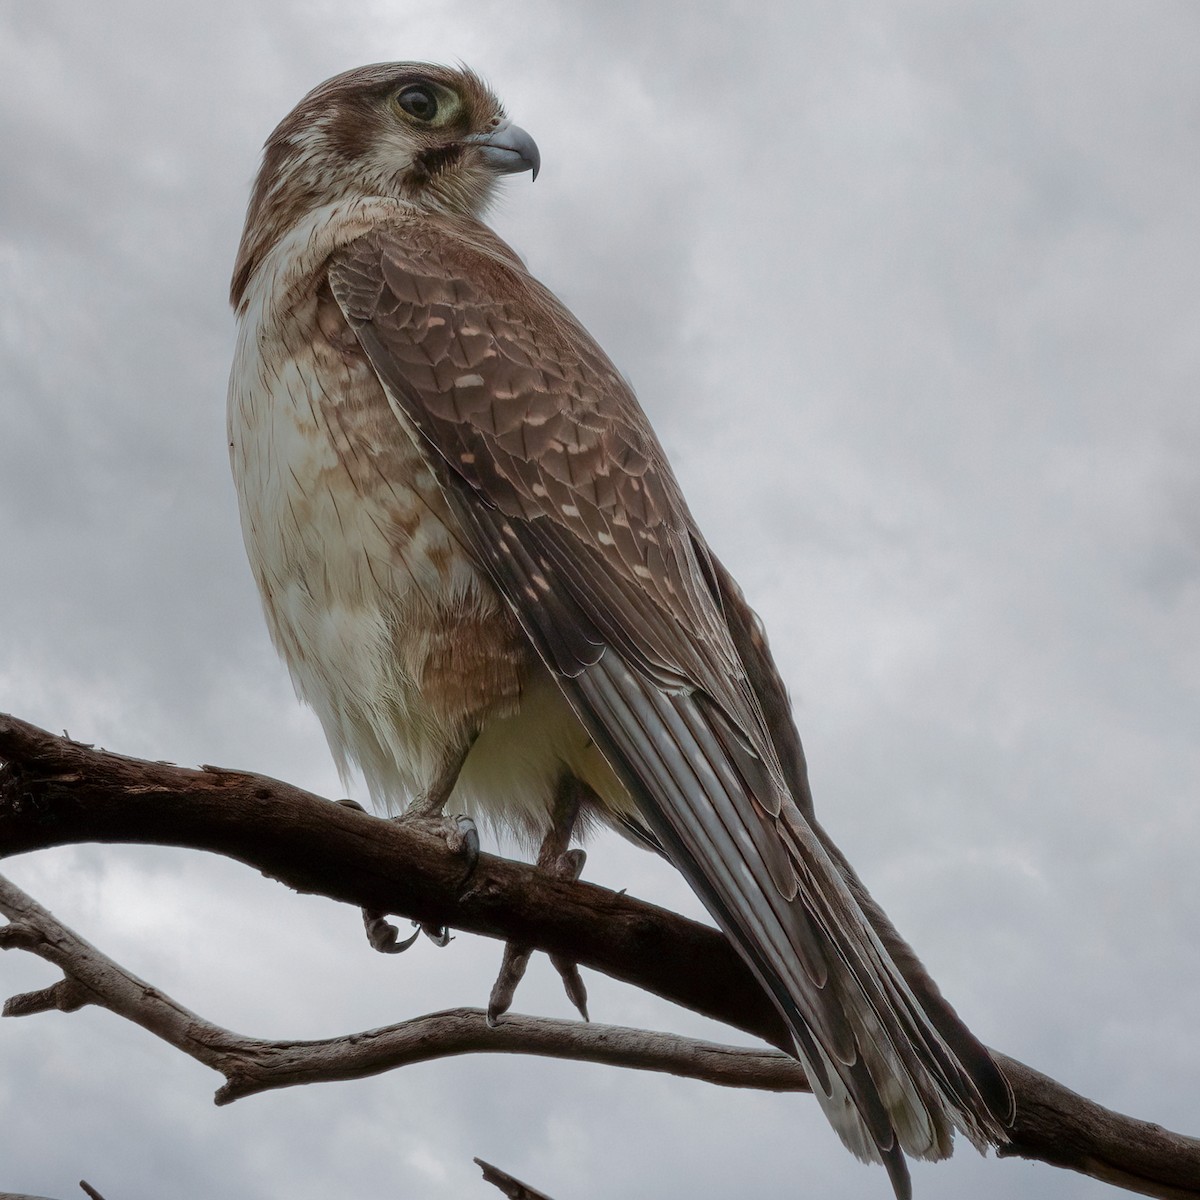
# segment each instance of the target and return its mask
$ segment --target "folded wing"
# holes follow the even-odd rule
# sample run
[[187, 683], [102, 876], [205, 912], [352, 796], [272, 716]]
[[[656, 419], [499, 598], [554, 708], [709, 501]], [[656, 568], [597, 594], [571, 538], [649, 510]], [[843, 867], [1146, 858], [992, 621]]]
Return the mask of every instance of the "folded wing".
[[474, 557], [506, 599], [579, 716], [628, 788], [647, 826], [736, 945], [789, 1024], [797, 1052], [832, 1123], [855, 1154], [885, 1162], [899, 1196], [908, 1190], [904, 1152], [929, 1159], [949, 1155], [954, 1126], [980, 1145], [1002, 1141], [1010, 1093], [986, 1051], [966, 1030], [816, 823], [786, 695], [764, 640], [738, 589], [705, 544], [637, 400], [602, 351], [555, 297], [535, 281], [504, 244], [476, 223], [420, 216], [378, 230], [340, 249], [329, 264], [329, 284], [379, 377], [400, 423], [421, 448], [447, 495]]

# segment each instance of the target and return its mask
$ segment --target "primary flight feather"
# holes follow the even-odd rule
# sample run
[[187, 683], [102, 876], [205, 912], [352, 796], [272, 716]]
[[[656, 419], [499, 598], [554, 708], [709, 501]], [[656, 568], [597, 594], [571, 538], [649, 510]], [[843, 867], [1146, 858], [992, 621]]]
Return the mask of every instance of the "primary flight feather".
[[909, 1194], [904, 1155], [946, 1157], [956, 1127], [980, 1147], [1002, 1142], [1012, 1096], [988, 1053], [966, 1030], [816, 821], [787, 696], [755, 616], [697, 528], [662, 450], [632, 391], [584, 328], [481, 220], [500, 175], [538, 170], [537, 148], [470, 71], [395, 62], [350, 70], [311, 91], [270, 136], [251, 200], [231, 290], [240, 330], [229, 395], [230, 450], [248, 553], [273, 637], [303, 697], [316, 709], [340, 768], [358, 765], [381, 805], [482, 814], [535, 838], [545, 832], [564, 779], [584, 796], [583, 815], [663, 851], [684, 875], [779, 1008], [827, 1116], [852, 1152], [885, 1163], [898, 1195]]

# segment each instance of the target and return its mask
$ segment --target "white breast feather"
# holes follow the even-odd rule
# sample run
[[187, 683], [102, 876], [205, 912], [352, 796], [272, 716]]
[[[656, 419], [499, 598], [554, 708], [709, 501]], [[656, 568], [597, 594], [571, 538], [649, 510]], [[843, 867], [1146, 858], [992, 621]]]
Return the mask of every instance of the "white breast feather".
[[[314, 331], [296, 323], [314, 270], [341, 244], [363, 234], [377, 219], [402, 212], [394, 202], [366, 201], [332, 206], [313, 213], [273, 250], [252, 279], [241, 314], [227, 409], [230, 450], [248, 556], [261, 592], [271, 637], [288, 666], [298, 693], [318, 714], [342, 777], [359, 765], [375, 803], [394, 811], [429, 784], [442, 758], [447, 738], [420, 693], [415, 675], [426, 648], [397, 628], [397, 615], [423, 597], [464, 598], [493, 609], [502, 601], [464, 555], [454, 554], [449, 581], [443, 564], [455, 540], [433, 476], [397, 420], [395, 434], [408, 449], [401, 478], [379, 480], [373, 492], [353, 487], [339, 467], [339, 452], [320, 414], [321, 386], [305, 344]], [[515, 827], [533, 837], [545, 826], [554, 786], [565, 764], [621, 811], [629, 811], [629, 800], [547, 673], [536, 671], [522, 695], [520, 711], [485, 725], [460, 775], [451, 808]], [[384, 531], [397, 504], [420, 516], [402, 558]]]

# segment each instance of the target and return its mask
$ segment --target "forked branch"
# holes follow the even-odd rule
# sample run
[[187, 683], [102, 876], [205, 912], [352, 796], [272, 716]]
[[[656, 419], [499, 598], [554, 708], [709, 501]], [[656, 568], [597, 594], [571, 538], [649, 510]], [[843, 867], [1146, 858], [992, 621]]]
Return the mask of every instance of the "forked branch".
[[[77, 842], [135, 842], [187, 847], [228, 855], [293, 887], [356, 905], [497, 938], [520, 940], [610, 975], [783, 1047], [787, 1035], [771, 1006], [724, 938], [711, 928], [594, 885], [551, 880], [524, 865], [483, 854], [469, 881], [462, 878], [462, 864], [437, 838], [359, 813], [261, 775], [210, 768], [191, 770], [112, 754], [60, 738], [9, 716], [0, 720], [0, 856]], [[124, 1015], [197, 1056], [222, 1054], [239, 1064], [217, 1096], [224, 1101], [267, 1087], [368, 1074], [421, 1057], [422, 1039], [433, 1029], [444, 1054], [496, 1050], [557, 1055], [656, 1069], [729, 1084], [730, 1063], [747, 1072], [739, 1086], [803, 1088], [802, 1075], [791, 1061], [766, 1052], [745, 1052], [636, 1031], [518, 1017], [489, 1032], [477, 1013], [459, 1009], [331, 1043], [264, 1043], [212, 1027], [132, 976], [99, 981], [58, 932], [42, 941], [28, 913], [12, 918], [5, 940], [48, 957], [61, 951], [64, 982], [25, 1001], [26, 1009], [103, 1001], [100, 992], [130, 1006]], [[1069, 1168], [1126, 1189], [1162, 1198], [1200, 1198], [1200, 1141], [1105, 1109], [1007, 1056], [993, 1052], [1013, 1087], [1018, 1111], [1010, 1142], [1001, 1152]], [[351, 1055], [345, 1044], [362, 1042], [361, 1057]], [[90, 946], [91, 963], [106, 959]]]

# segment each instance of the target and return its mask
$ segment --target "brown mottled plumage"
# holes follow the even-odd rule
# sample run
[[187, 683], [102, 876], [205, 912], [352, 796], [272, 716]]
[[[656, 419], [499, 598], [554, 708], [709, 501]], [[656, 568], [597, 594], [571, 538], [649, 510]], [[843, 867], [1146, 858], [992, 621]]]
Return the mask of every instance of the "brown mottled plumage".
[[980, 1146], [1003, 1141], [1011, 1094], [986, 1051], [964, 1027], [814, 819], [801, 744], [763, 634], [738, 588], [704, 542], [642, 409], [601, 348], [480, 219], [499, 174], [536, 167], [536, 149], [470, 72], [411, 64], [384, 64], [343, 74], [311, 92], [269, 139], [231, 287], [241, 329], [230, 389], [230, 443], [246, 542], [273, 636], [303, 697], [317, 709], [340, 767], [359, 764], [377, 801], [444, 800], [538, 836], [564, 778], [586, 784], [591, 816], [662, 848], [687, 878], [781, 1010], [827, 1116], [855, 1154], [885, 1162], [898, 1195], [909, 1194], [904, 1156], [945, 1157], [956, 1126]]

